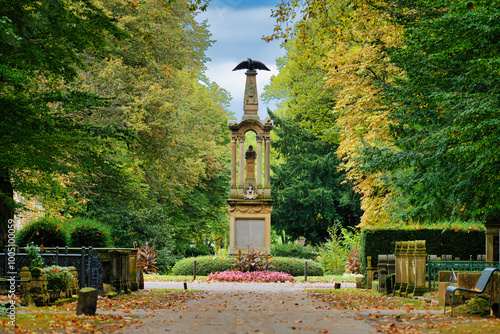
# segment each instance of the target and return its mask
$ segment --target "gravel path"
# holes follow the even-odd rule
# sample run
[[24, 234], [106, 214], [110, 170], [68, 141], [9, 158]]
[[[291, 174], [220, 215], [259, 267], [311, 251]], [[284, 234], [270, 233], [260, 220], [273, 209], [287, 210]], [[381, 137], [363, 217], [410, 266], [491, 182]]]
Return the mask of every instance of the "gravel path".
[[[354, 312], [332, 309], [325, 303], [319, 299], [309, 296], [305, 289], [328, 288], [333, 288], [333, 284], [317, 283], [223, 283], [187, 282], [188, 290], [200, 290], [204, 291], [194, 299], [174, 308], [154, 312], [154, 317], [145, 319], [143, 324], [124, 329], [119, 333], [198, 333], [202, 334], [279, 333], [334, 333], [343, 334], [376, 333], [375, 329], [363, 321], [355, 320], [356, 316]], [[145, 282], [145, 289], [183, 289], [183, 282]], [[352, 286], [344, 283], [342, 287]]]

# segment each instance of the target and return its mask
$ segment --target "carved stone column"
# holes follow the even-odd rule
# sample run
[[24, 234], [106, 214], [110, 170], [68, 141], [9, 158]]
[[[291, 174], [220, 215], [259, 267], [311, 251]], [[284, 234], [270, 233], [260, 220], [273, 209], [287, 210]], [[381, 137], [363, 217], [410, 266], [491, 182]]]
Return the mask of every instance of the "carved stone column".
[[408, 241], [405, 241], [401, 242], [401, 281], [400, 292], [400, 296], [405, 296], [408, 283]]
[[407, 260], [408, 264], [407, 270], [407, 284], [406, 295], [407, 297], [413, 295], [414, 290], [415, 286], [415, 276], [416, 272], [415, 263], [415, 254], [416, 242], [414, 241], [409, 241], [408, 244]]
[[244, 172], [245, 162], [244, 157], [245, 153], [244, 150], [245, 136], [238, 136], [239, 144], [239, 175], [238, 192], [238, 196], [242, 194], [242, 192], [244, 185]]
[[414, 254], [415, 262], [415, 287], [413, 292], [413, 296], [423, 296], [426, 291], [426, 256], [427, 258], [425, 240], [416, 240], [416, 246]]
[[263, 136], [256, 135], [257, 145], [257, 164], [256, 168], [257, 172], [257, 177], [256, 184], [257, 188], [260, 192], [262, 188], [262, 144]]
[[231, 136], [231, 176], [230, 197], [234, 198], [237, 196], [236, 177], [236, 157], [237, 137], [235, 136]]
[[395, 280], [394, 291], [394, 295], [399, 296], [401, 287], [402, 277], [401, 252], [402, 242], [398, 241], [395, 244], [395, 250], [394, 254], [395, 258]]
[[264, 139], [265, 146], [265, 150], [264, 175], [264, 196], [265, 198], [269, 198], [271, 197], [270, 188], [270, 150], [271, 140], [270, 136], [265, 136]]

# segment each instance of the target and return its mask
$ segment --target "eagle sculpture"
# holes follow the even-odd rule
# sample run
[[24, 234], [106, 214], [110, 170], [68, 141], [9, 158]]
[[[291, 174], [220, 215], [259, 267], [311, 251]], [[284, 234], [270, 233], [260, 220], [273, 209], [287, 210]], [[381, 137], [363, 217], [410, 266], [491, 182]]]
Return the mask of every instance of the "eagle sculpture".
[[233, 70], [233, 71], [243, 69], [248, 69], [248, 71], [253, 71], [258, 70], [256, 69], [270, 71], [270, 69], [268, 69], [266, 65], [259, 61], [253, 60], [249, 58], [248, 59], [239, 63]]

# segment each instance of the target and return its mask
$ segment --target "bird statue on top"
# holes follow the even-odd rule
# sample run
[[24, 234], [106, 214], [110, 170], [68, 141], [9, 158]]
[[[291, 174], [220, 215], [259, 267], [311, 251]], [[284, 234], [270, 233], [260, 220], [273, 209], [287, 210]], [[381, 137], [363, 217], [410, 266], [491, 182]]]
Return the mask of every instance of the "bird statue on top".
[[268, 69], [266, 65], [259, 61], [253, 60], [249, 58], [248, 59], [239, 63], [233, 70], [233, 71], [243, 69], [248, 69], [248, 71], [256, 71], [257, 69], [262, 70], [270, 71], [270, 69]]

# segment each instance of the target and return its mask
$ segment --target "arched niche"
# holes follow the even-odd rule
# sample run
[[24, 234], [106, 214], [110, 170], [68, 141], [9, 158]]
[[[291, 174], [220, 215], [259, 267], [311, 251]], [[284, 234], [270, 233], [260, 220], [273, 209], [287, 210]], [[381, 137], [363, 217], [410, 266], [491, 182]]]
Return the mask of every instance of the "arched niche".
[[255, 186], [258, 198], [270, 198], [270, 132], [273, 126], [272, 121], [261, 122], [260, 120], [252, 119], [246, 119], [240, 122], [234, 121], [229, 121], [229, 128], [231, 131], [231, 187], [230, 198], [244, 198], [243, 189], [249, 184], [245, 184], [245, 177], [246, 163], [245, 155], [249, 148], [245, 146], [247, 134], [251, 132], [255, 133], [256, 145], [254, 149], [256, 152], [255, 173], [256, 171]]

